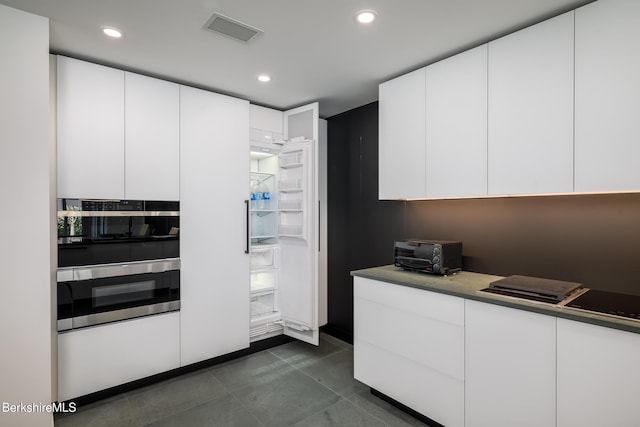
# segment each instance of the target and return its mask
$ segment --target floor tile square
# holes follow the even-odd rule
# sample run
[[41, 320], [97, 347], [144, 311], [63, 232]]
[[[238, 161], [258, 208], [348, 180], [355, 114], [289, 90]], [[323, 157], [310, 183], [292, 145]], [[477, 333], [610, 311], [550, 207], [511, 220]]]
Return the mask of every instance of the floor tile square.
[[255, 386], [251, 385], [233, 392], [243, 405], [263, 423], [268, 426], [278, 427], [291, 425], [326, 408], [339, 400], [339, 396], [299, 371], [295, 370], [278, 377], [272, 381]]

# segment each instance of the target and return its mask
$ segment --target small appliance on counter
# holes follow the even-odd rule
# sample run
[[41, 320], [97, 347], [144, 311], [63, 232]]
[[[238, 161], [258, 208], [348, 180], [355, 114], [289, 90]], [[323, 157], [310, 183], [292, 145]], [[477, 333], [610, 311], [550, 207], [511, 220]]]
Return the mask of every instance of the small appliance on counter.
[[583, 285], [579, 283], [534, 277], [519, 275], [514, 275], [492, 282], [489, 287], [481, 290], [481, 292], [485, 292], [535, 301], [557, 304], [569, 297], [584, 291]]
[[395, 240], [394, 255], [394, 265], [405, 270], [444, 275], [450, 274], [462, 270], [462, 243], [458, 241], [434, 240], [413, 239]]

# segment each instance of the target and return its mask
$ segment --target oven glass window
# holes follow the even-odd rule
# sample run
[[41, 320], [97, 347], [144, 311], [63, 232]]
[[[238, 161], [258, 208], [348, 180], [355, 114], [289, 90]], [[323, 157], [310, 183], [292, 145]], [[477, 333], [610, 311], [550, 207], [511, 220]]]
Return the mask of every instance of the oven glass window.
[[92, 289], [92, 295], [93, 307], [97, 308], [122, 304], [127, 304], [142, 301], [153, 300], [156, 287], [156, 280], [145, 281], [96, 287]]

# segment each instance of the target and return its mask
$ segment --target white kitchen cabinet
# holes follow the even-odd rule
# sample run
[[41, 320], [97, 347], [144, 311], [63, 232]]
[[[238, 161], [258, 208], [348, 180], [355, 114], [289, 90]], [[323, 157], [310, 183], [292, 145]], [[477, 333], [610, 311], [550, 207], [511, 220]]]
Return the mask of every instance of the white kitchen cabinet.
[[180, 367], [179, 334], [180, 319], [178, 311], [119, 322], [58, 334], [58, 401], [64, 401]]
[[633, 0], [600, 0], [576, 10], [575, 27], [575, 181], [576, 191], [640, 190], [640, 170], [637, 160], [640, 156], [640, 86], [637, 79], [640, 74], [640, 57], [637, 53], [640, 39], [640, 2]]
[[358, 380], [420, 413], [446, 426], [464, 426], [464, 344], [464, 299], [446, 295], [359, 277], [354, 277], [354, 376]]
[[423, 68], [383, 83], [379, 87], [379, 199], [416, 198], [425, 198], [425, 69]]
[[58, 198], [130, 199], [153, 200], [179, 200], [179, 86], [172, 83], [99, 65], [59, 56], [57, 69], [57, 102]]
[[574, 12], [569, 12], [488, 43], [488, 194], [495, 195], [550, 193], [568, 193], [573, 191], [573, 140]]
[[126, 72], [125, 77], [125, 198], [136, 200], [179, 200], [179, 116], [179, 85], [137, 74]]
[[487, 44], [467, 51], [426, 67], [426, 197], [442, 197], [483, 196], [487, 194]]
[[465, 409], [466, 427], [504, 426], [509, 427], [516, 426], [547, 427], [555, 426], [556, 410], [556, 321], [555, 317], [469, 300], [465, 300]]
[[180, 87], [180, 111], [181, 231], [181, 363], [186, 365], [235, 351], [249, 346], [250, 314], [249, 308], [250, 294], [248, 214], [249, 126], [249, 102], [185, 86]]
[[59, 56], [57, 62], [57, 198], [88, 198], [123, 199], [125, 194], [124, 185], [124, 72], [119, 70], [65, 57]]
[[640, 372], [637, 368], [638, 355], [640, 354], [640, 335], [628, 332], [558, 318], [557, 325], [558, 350], [557, 355], [557, 427], [594, 427], [599, 426], [634, 427], [638, 425], [638, 399], [637, 386], [640, 381]]

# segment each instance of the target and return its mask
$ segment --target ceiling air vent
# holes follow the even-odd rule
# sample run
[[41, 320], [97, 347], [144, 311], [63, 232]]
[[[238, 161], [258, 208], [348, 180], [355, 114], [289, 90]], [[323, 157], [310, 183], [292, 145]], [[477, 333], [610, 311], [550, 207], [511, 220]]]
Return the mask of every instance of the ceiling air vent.
[[244, 23], [220, 14], [216, 12], [214, 12], [205, 25], [204, 29], [232, 38], [246, 43], [264, 31]]

